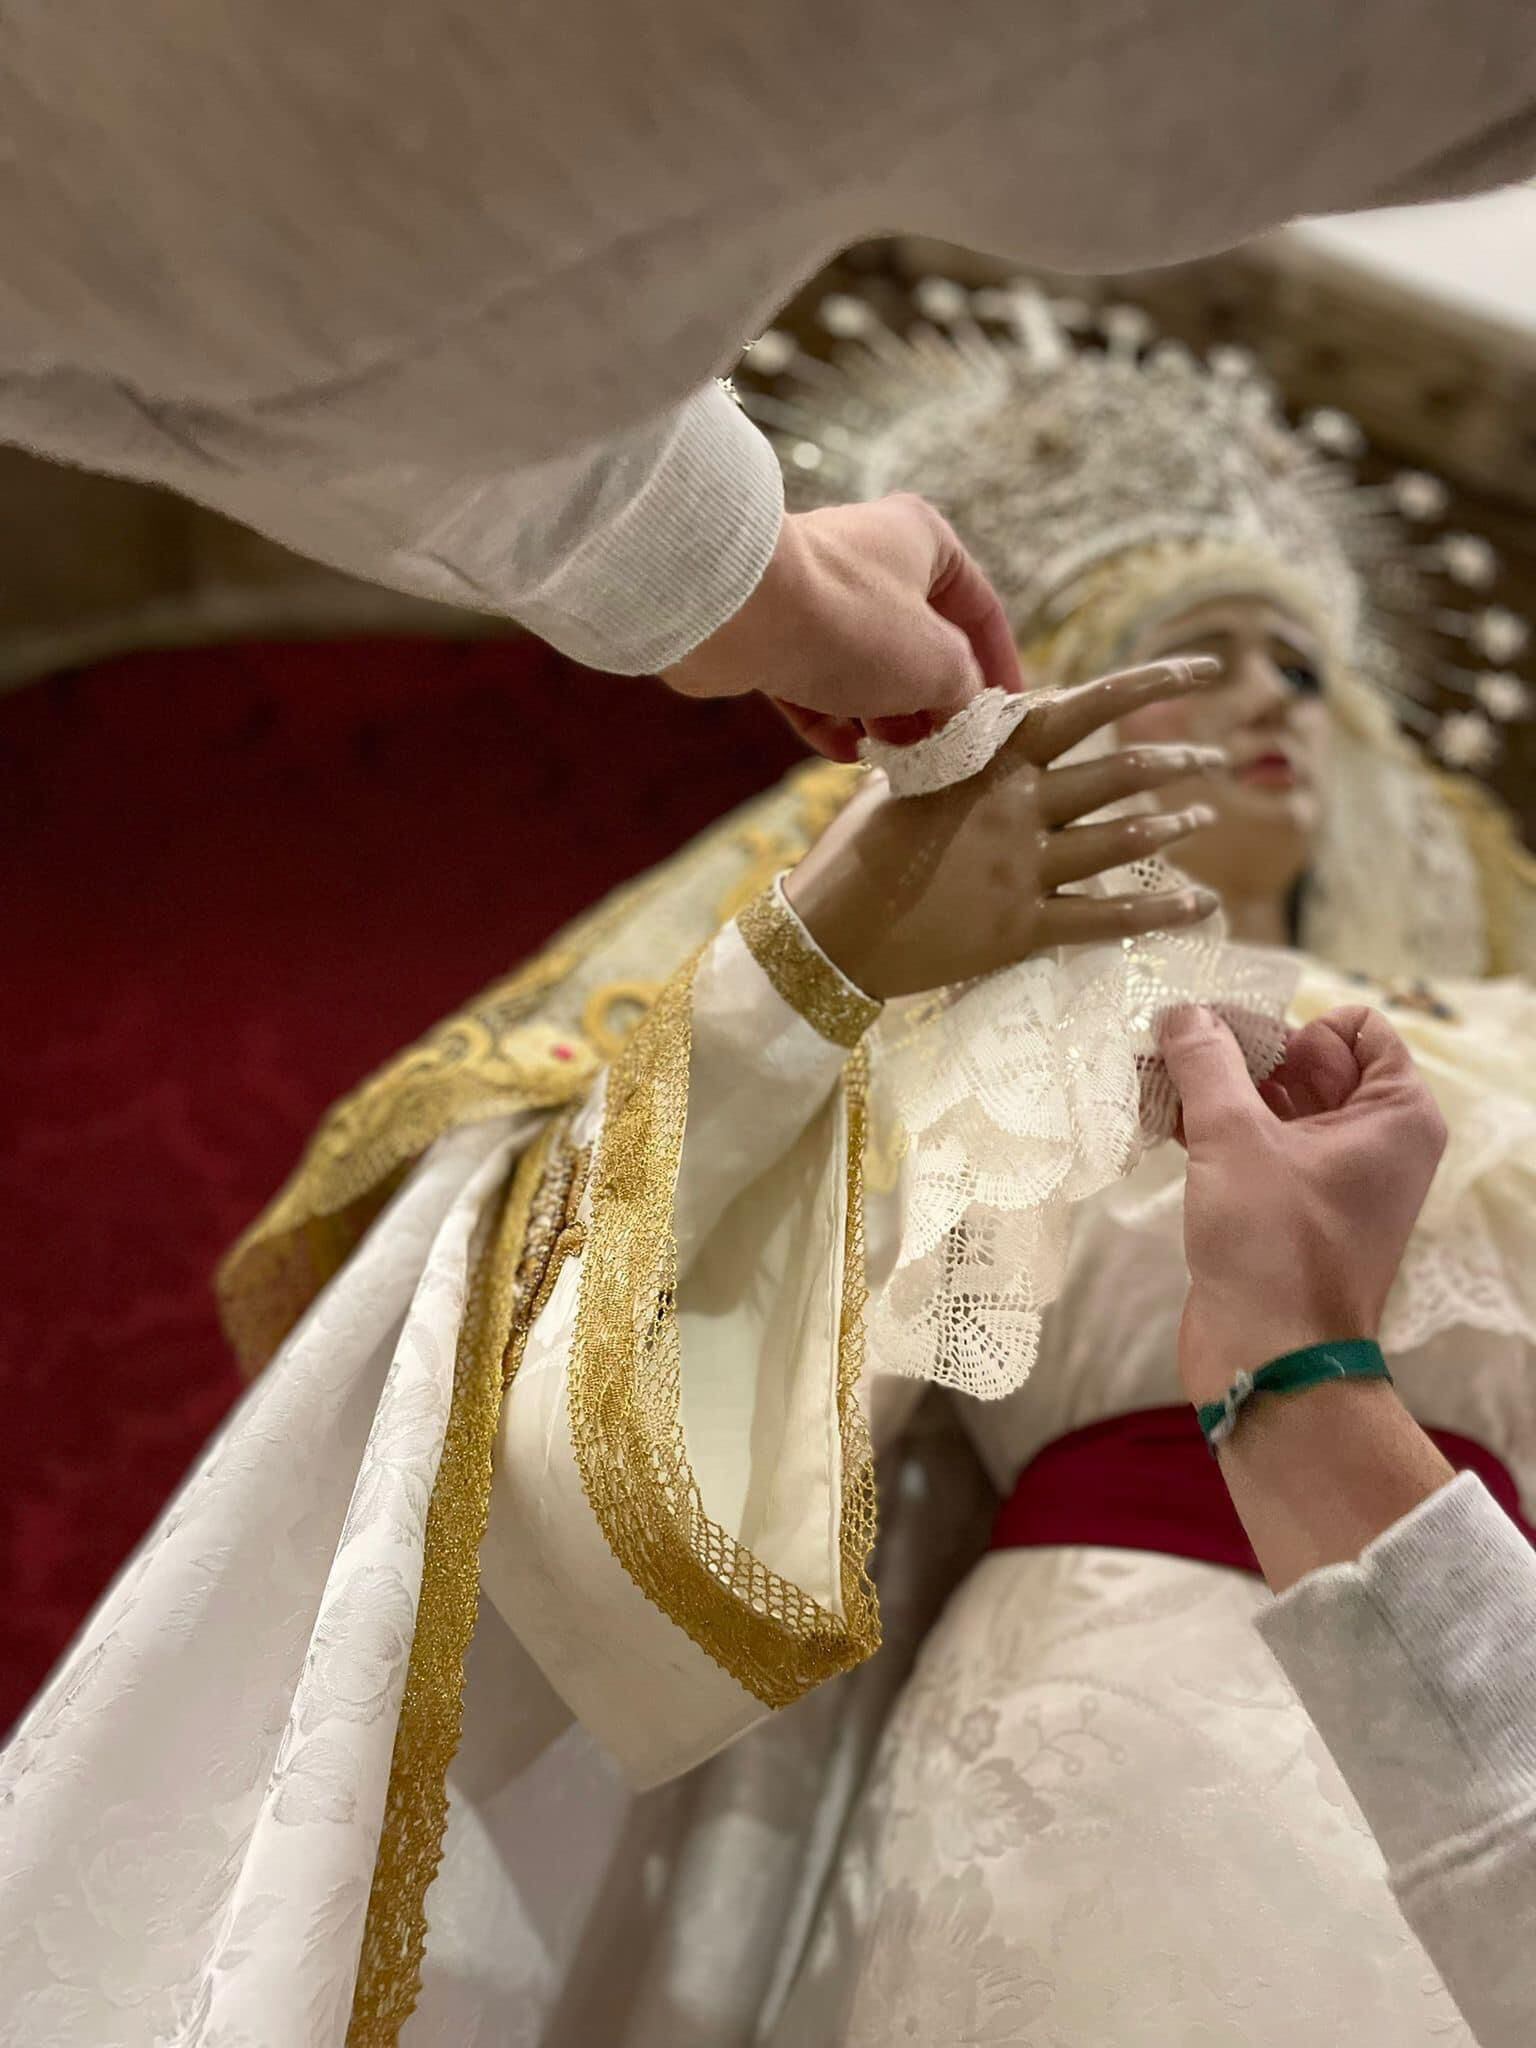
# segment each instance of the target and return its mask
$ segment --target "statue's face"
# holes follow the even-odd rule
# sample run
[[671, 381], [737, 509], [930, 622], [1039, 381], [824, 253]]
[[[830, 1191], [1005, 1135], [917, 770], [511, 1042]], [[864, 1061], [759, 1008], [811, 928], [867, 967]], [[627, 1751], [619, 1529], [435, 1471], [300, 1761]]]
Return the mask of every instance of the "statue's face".
[[1140, 711], [1120, 727], [1121, 742], [1187, 740], [1223, 745], [1232, 755], [1231, 769], [1208, 781], [1165, 793], [1167, 809], [1204, 798], [1218, 813], [1215, 824], [1175, 851], [1176, 864], [1235, 903], [1286, 896], [1308, 867], [1320, 818], [1330, 721], [1322, 697], [1321, 652], [1311, 632], [1268, 601], [1241, 597], [1205, 603], [1152, 628], [1134, 645], [1133, 658], [1139, 662], [1170, 654], [1209, 654], [1223, 661], [1227, 679], [1214, 690]]

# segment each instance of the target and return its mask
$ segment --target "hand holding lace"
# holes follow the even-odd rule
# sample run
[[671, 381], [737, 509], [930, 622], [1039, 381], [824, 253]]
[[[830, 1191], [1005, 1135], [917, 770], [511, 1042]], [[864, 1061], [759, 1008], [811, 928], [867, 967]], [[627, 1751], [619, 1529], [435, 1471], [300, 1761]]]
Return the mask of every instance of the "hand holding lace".
[[1280, 1067], [1255, 1088], [1234, 1038], [1211, 1013], [1188, 1008], [1170, 1013], [1159, 1033], [1164, 1060], [1182, 1100], [1182, 1134], [1189, 1153], [1184, 1235], [1192, 1283], [1180, 1333], [1180, 1368], [1186, 1391], [1196, 1403], [1219, 1399], [1237, 1373], [1309, 1345], [1379, 1336], [1386, 1301], [1445, 1146], [1445, 1121], [1403, 1042], [1379, 1013], [1359, 1007], [1334, 1011], [1291, 1035]]

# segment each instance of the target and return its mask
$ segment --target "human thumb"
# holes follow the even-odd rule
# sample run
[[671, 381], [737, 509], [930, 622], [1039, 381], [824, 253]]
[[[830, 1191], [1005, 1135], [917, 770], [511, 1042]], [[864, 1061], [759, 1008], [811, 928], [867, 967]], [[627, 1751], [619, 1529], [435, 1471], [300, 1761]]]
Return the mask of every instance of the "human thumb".
[[1169, 1075], [1180, 1097], [1185, 1141], [1192, 1150], [1238, 1122], [1249, 1124], [1262, 1107], [1237, 1041], [1226, 1025], [1207, 1007], [1192, 1004], [1166, 1012], [1158, 1025], [1159, 1046]]

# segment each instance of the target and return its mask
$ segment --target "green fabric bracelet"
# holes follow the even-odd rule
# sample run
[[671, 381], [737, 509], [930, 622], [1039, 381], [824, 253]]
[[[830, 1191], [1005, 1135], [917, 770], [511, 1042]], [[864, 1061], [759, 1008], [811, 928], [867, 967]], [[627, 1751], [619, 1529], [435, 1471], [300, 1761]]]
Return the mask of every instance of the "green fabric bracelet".
[[1291, 1393], [1329, 1381], [1353, 1378], [1389, 1381], [1391, 1376], [1379, 1346], [1374, 1340], [1349, 1340], [1313, 1346], [1282, 1356], [1252, 1374], [1241, 1372], [1224, 1399], [1199, 1406], [1197, 1419], [1213, 1456], [1234, 1430], [1242, 1407], [1256, 1393]]

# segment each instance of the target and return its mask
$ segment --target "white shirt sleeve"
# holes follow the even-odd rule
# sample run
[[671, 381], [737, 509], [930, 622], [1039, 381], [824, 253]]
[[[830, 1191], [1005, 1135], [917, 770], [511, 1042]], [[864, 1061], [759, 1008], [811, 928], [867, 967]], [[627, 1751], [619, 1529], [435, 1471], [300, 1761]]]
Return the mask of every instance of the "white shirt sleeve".
[[1349, 1784], [1385, 1856], [1392, 1885], [1404, 1912], [1484, 2048], [1524, 2048], [1536, 2023], [1536, 1555], [1475, 1475], [1463, 1473], [1374, 1541], [1355, 1563], [1327, 1567], [1299, 1581], [1258, 1617], [1259, 1630], [1281, 1663]]
[[774, 451], [721, 385], [711, 380], [674, 409], [565, 456], [484, 476], [455, 465], [399, 462], [299, 482], [275, 466], [203, 465], [176, 479], [179, 488], [274, 539], [335, 568], [430, 599], [515, 619], [574, 659], [609, 672], [646, 675], [678, 662], [739, 610], [766, 570], [782, 524], [784, 485]]

